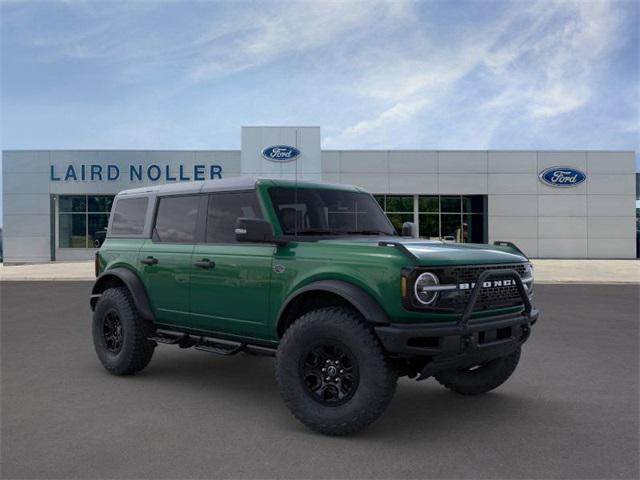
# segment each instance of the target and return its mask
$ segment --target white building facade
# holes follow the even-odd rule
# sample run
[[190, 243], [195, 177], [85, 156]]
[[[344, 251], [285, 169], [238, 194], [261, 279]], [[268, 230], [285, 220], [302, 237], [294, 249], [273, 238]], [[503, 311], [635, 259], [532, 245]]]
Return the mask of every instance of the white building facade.
[[[157, 183], [224, 178], [245, 175], [359, 185], [373, 193], [398, 229], [406, 221], [415, 222], [417, 236], [463, 242], [512, 241], [532, 258], [636, 258], [636, 190], [635, 153], [631, 151], [446, 151], [424, 150], [321, 150], [320, 127], [242, 127], [240, 150], [175, 151], [137, 150], [61, 150], [3, 151], [3, 251], [6, 264], [90, 259], [103, 239], [113, 196], [121, 190]], [[263, 153], [272, 146], [294, 147], [300, 154], [291, 162], [275, 162]]]

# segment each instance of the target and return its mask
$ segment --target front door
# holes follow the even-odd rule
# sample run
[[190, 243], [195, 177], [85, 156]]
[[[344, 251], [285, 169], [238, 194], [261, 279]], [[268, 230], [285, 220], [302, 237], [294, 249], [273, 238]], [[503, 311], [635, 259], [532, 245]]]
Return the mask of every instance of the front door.
[[189, 321], [189, 306], [191, 262], [195, 240], [199, 206], [201, 195], [183, 195], [159, 198], [152, 239], [146, 240], [139, 254], [140, 270], [157, 323], [175, 326], [186, 326]]
[[196, 245], [192, 255], [191, 282], [191, 317], [192, 327], [201, 330], [246, 336], [260, 339], [269, 337], [266, 326], [269, 314], [269, 300], [272, 260], [275, 249], [275, 245], [237, 243], [235, 239], [235, 225], [237, 217], [262, 218], [262, 213], [254, 190], [247, 192], [227, 192], [213, 193], [209, 195], [206, 225], [205, 242]]

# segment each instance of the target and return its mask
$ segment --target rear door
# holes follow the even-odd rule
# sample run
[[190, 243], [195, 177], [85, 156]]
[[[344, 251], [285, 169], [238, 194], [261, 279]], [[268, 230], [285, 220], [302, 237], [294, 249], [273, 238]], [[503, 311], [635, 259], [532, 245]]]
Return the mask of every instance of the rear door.
[[191, 261], [195, 243], [198, 216], [201, 200], [206, 197], [199, 195], [181, 195], [175, 196], [159, 197], [156, 209], [152, 238], [145, 241], [138, 258], [145, 286], [158, 323], [166, 325], [185, 326], [189, 325], [189, 305]]
[[238, 243], [235, 239], [235, 224], [238, 217], [262, 218], [262, 214], [255, 191], [223, 192], [209, 194], [206, 219], [205, 243], [197, 244], [193, 252], [191, 264], [191, 319], [193, 327], [202, 330], [260, 338], [267, 337], [266, 324], [269, 313], [269, 299], [272, 262], [275, 246], [270, 244], [256, 244]]

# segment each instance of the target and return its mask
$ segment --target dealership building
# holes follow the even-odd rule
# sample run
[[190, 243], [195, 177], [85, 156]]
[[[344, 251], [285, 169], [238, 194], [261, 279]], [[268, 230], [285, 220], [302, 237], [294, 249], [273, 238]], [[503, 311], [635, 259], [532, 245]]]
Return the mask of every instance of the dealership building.
[[463, 242], [512, 241], [532, 258], [636, 258], [636, 194], [635, 151], [448, 151], [426, 150], [322, 150], [320, 127], [241, 127], [241, 150], [27, 150], [3, 152], [3, 248], [5, 263], [19, 263], [90, 259], [104, 238], [113, 196], [122, 190], [151, 184], [248, 176], [292, 179], [361, 186], [374, 194], [398, 230], [406, 222], [415, 222], [415, 235], [424, 238]]

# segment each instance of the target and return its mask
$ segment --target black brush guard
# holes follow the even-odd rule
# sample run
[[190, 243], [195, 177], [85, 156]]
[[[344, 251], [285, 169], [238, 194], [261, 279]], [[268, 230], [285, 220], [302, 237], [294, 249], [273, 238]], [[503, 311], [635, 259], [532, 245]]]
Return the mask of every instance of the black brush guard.
[[[457, 322], [451, 322], [424, 324], [393, 324], [374, 328], [386, 351], [401, 357], [424, 357], [427, 361], [426, 366], [421, 370], [419, 380], [424, 379], [440, 371], [455, 369], [468, 368], [514, 352], [529, 338], [531, 325], [535, 323], [538, 317], [538, 311], [533, 308], [523, 282], [517, 272], [511, 268], [503, 270], [486, 270], [479, 275], [463, 313]], [[477, 318], [472, 318], [475, 306], [480, 297], [484, 282], [496, 277], [503, 279], [512, 279], [515, 283], [522, 302], [522, 310], [516, 313]]]

